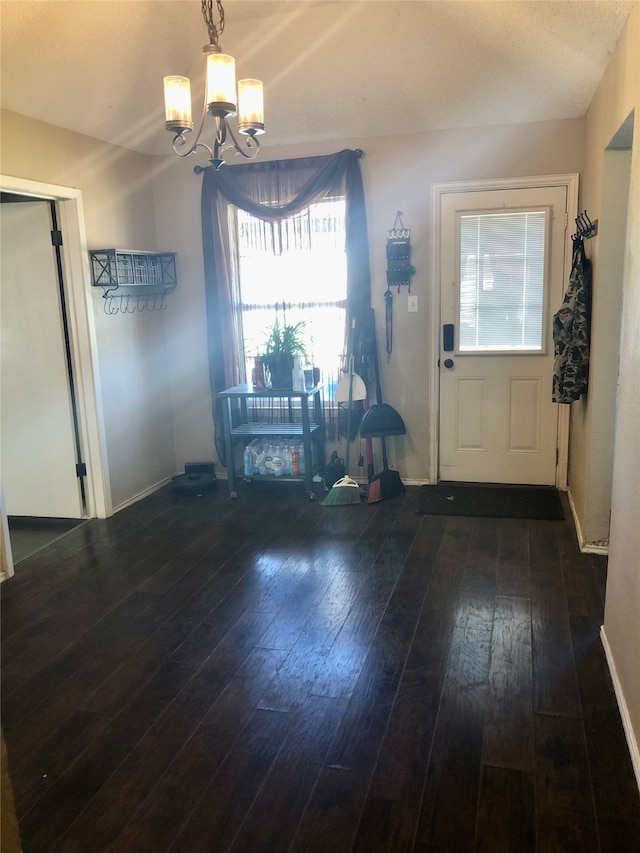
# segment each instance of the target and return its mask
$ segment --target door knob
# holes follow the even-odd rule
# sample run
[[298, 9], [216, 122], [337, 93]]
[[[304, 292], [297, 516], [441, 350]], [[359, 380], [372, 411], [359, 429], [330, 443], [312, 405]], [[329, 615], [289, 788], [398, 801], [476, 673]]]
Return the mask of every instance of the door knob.
[[444, 360], [444, 367], [449, 369], [453, 367], [454, 365], [454, 361], [450, 358], [448, 358]]

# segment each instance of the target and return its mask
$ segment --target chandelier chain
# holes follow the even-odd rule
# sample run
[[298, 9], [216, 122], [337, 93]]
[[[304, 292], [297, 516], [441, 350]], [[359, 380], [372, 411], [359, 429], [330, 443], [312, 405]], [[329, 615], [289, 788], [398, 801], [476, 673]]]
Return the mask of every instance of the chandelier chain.
[[202, 13], [208, 30], [209, 39], [211, 44], [217, 44], [220, 36], [224, 30], [225, 21], [225, 17], [222, 0], [216, 0], [217, 16], [218, 20], [217, 24], [214, 20], [213, 9], [213, 0], [201, 0]]

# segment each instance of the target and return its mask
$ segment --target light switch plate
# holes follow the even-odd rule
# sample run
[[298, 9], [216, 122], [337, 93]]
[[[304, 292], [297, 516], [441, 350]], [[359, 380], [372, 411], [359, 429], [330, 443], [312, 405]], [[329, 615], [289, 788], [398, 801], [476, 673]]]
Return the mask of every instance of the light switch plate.
[[417, 295], [413, 295], [409, 294], [408, 297], [408, 312], [412, 313], [418, 311], [418, 302]]

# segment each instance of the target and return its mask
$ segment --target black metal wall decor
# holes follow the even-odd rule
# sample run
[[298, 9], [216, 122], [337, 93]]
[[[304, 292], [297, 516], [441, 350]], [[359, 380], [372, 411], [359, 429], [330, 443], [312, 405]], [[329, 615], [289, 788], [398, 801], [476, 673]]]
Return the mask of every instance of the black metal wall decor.
[[399, 294], [401, 286], [406, 286], [410, 293], [411, 278], [416, 272], [415, 268], [411, 263], [411, 251], [410, 230], [404, 227], [402, 220], [402, 211], [397, 210], [393, 228], [387, 232], [386, 250], [387, 264], [387, 289], [384, 296], [385, 300], [385, 316], [387, 361], [390, 361], [393, 343], [393, 298], [391, 287], [396, 286]]
[[163, 310], [167, 308], [166, 295], [177, 286], [175, 253], [159, 252], [125, 251], [113, 249], [90, 250], [90, 256], [93, 285], [103, 288], [104, 308], [105, 314], [132, 313], [139, 311], [150, 311]]
[[410, 291], [411, 276], [415, 273], [415, 269], [411, 264], [411, 253], [410, 230], [404, 227], [402, 220], [402, 211], [397, 211], [394, 227], [387, 232], [386, 252], [387, 262], [387, 287], [397, 286], [400, 293], [400, 286], [407, 286]]

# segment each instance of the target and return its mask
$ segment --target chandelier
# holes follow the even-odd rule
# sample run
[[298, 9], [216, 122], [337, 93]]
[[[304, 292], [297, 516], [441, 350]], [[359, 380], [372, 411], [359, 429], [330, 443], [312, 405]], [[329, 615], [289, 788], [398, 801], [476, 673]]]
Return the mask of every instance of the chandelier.
[[[213, 0], [201, 0], [202, 13], [208, 30], [209, 43], [202, 48], [206, 61], [206, 82], [202, 116], [195, 138], [189, 146], [186, 136], [193, 131], [190, 84], [189, 78], [175, 75], [164, 77], [165, 117], [165, 128], [174, 134], [172, 145], [175, 154], [185, 157], [199, 150], [207, 150], [214, 169], [218, 170], [224, 162], [221, 155], [230, 148], [247, 159], [256, 158], [260, 147], [258, 136], [264, 132], [263, 86], [261, 80], [245, 79], [238, 81], [236, 94], [235, 60], [232, 56], [222, 53], [218, 40], [224, 29], [224, 11], [221, 0], [216, 0], [217, 23], [214, 19]], [[212, 147], [200, 140], [207, 114], [214, 119], [214, 138]], [[226, 119], [238, 115], [238, 132], [246, 137], [243, 144], [234, 135]]]

